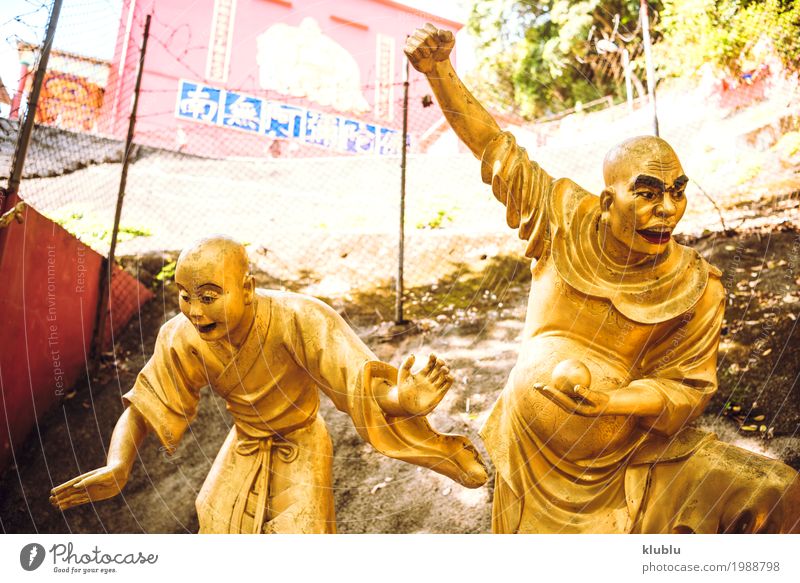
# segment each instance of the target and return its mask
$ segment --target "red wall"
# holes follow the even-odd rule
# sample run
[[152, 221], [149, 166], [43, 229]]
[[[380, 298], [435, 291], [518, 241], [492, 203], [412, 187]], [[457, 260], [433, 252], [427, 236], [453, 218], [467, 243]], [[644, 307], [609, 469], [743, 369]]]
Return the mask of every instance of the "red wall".
[[[347, 117], [396, 129], [402, 126], [400, 107], [405, 59], [402, 49], [407, 35], [427, 21], [456, 32], [461, 24], [424, 13], [387, 0], [236, 0], [229, 72], [226, 83], [206, 79], [214, 0], [198, 0], [188, 3], [181, 0], [124, 0], [119, 29], [117, 46], [106, 91], [105, 114], [108, 121], [103, 131], [123, 138], [126, 131], [146, 13], [152, 12], [151, 35], [147, 51], [136, 130], [138, 143], [175, 149], [185, 135], [186, 151], [207, 155], [266, 155], [271, 138], [179, 119], [175, 115], [178, 84], [181, 79], [327, 112], [332, 109], [303, 98], [296, 98], [260, 88], [257, 58], [257, 38], [275, 23], [298, 27], [306, 17], [312, 17], [319, 25], [323, 33], [333, 39], [353, 56], [360, 68], [362, 92], [370, 106], [374, 106], [377, 71], [377, 34], [394, 37], [394, 94], [395, 114], [392, 120], [377, 119], [373, 113], [339, 113]], [[430, 92], [427, 81], [411, 69], [410, 98], [414, 114], [409, 131], [412, 142], [443, 115], [436, 105], [424, 109], [418, 105], [422, 96]], [[317, 155], [330, 154], [317, 147]]]
[[[0, 471], [6, 466], [36, 423], [86, 372], [98, 299], [98, 287], [102, 257], [60, 227], [28, 206], [23, 224], [13, 223], [0, 232], [0, 275], [4, 288], [0, 300], [2, 323], [0, 331]], [[125, 296], [117, 292], [111, 303], [115, 306], [114, 330], [120, 330], [140, 304], [153, 295], [126, 273], [119, 270], [114, 278], [114, 288], [126, 290]], [[4, 207], [10, 209], [18, 200], [12, 198]]]

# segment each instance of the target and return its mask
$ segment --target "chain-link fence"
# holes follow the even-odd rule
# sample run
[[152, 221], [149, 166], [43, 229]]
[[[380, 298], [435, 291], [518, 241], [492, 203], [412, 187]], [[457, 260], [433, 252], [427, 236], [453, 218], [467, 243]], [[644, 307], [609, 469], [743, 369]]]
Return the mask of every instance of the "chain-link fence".
[[[159, 2], [149, 12], [152, 17], [118, 235], [117, 257], [163, 257], [210, 233], [228, 233], [247, 243], [252, 260], [266, 282], [329, 297], [366, 289], [393, 290], [398, 272], [404, 82], [393, 68], [390, 77], [368, 74], [358, 84], [333, 78], [344, 71], [336, 61], [338, 46], [306, 53], [307, 71], [281, 69], [286, 55], [260, 51], [256, 67], [235, 76], [225, 73], [228, 61], [215, 59], [217, 38], [229, 34], [231, 2], [213, 2], [214, 19], [209, 37], [190, 27], [191, 19], [173, 3]], [[60, 39], [68, 37], [77, 19], [118, 27], [111, 61], [54, 50], [45, 80], [23, 191], [24, 199], [105, 255], [111, 241], [146, 13], [128, 1], [88, 0], [70, 5], [59, 21]], [[498, 256], [519, 254], [523, 247], [505, 226], [504, 211], [480, 180], [478, 162], [461, 148], [433, 99], [425, 78], [412, 70], [409, 81], [405, 217], [405, 283], [408, 288], [429, 285], [465, 269], [477, 269]], [[688, 191], [691, 203], [683, 230], [696, 234], [719, 228], [718, 200], [770, 168], [761, 153], [773, 145], [763, 131], [764, 123], [790, 123], [797, 111], [796, 81], [777, 72], [761, 81], [764, 105], [731, 122], [734, 109], [721, 107], [724, 96], [706, 89], [673, 94], [659, 103], [662, 133], [682, 158], [692, 182]], [[653, 123], [646, 97], [639, 95], [631, 107], [598, 97], [602, 111], [575, 111], [558, 119], [530, 125], [504, 115], [497, 116], [552, 176], [568, 176], [595, 193], [602, 188], [600, 169], [605, 152], [624, 137], [651, 132]], [[18, 47], [31, 75], [38, 47], [21, 39]], [[292, 35], [310, 24], [285, 29], [275, 45], [292, 51]], [[747, 218], [728, 204], [728, 228]], [[402, 44], [393, 41], [390, 59], [396, 69]], [[266, 70], [285, 81], [285, 87], [264, 79]], [[13, 134], [12, 122], [3, 122], [7, 137]], [[48, 3], [30, 1], [37, 12]]]
[[[119, 229], [116, 256], [147, 257], [177, 251], [197, 238], [213, 233], [228, 233], [247, 243], [255, 266], [268, 282], [328, 297], [366, 289], [394, 290], [398, 271], [404, 88], [400, 75], [383, 82], [376, 94], [377, 81], [343, 87], [323, 107], [309, 99], [294, 99], [276, 90], [238, 90], [234, 85], [204, 81], [208, 71], [198, 71], [187, 53], [209, 49], [181, 36], [185, 24], [172, 22], [154, 9]], [[56, 51], [47, 75], [43, 97], [31, 157], [26, 168], [25, 199], [105, 255], [111, 242], [129, 114], [134, 95], [136, 66], [141, 50], [145, 14], [124, 2], [113, 64]], [[453, 271], [494, 255], [514, 242], [514, 236], [503, 228], [503, 211], [481, 186], [477, 162], [468, 154], [460, 154], [423, 77], [414, 73], [409, 82], [408, 121], [405, 280], [408, 287], [432, 283]], [[88, 15], [110, 3], [96, 0], [82, 7]], [[363, 96], [375, 93], [379, 103], [369, 112]], [[70, 30], [69, 13], [58, 23], [61, 30]], [[356, 110], [345, 114], [335, 108], [345, 103]], [[53, 97], [57, 83], [65, 84], [59, 99]]]

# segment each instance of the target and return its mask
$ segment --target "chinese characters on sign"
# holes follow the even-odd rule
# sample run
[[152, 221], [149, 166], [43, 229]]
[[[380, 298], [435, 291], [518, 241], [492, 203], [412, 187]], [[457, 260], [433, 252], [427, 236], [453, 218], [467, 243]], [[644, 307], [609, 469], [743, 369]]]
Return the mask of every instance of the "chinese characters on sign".
[[373, 124], [311, 109], [263, 99], [232, 91], [216, 88], [199, 83], [180, 80], [175, 116], [180, 118], [263, 135], [275, 139], [291, 139], [327, 149], [356, 154], [396, 155], [400, 153], [400, 131]]
[[218, 124], [218, 114], [221, 91], [218, 89], [207, 87], [194, 83], [181, 82], [178, 94], [178, 104], [176, 114], [179, 118], [191, 119], [214, 124]]

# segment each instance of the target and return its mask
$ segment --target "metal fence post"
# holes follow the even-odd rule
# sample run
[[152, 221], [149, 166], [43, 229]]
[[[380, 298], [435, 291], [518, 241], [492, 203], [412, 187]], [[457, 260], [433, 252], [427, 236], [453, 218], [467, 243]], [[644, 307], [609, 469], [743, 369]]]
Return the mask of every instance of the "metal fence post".
[[57, 24], [63, 0], [54, 0], [51, 11], [40, 58], [34, 77], [26, 111], [24, 121], [22, 121], [13, 158], [11, 171], [8, 186], [2, 194], [0, 200], [0, 214], [5, 211], [9, 200], [17, 194], [21, 182], [24, 164], [33, 130], [38, 102], [44, 77], [46, 72]]
[[659, 137], [659, 126], [657, 113], [656, 94], [656, 86], [655, 69], [652, 57], [651, 44], [651, 40], [649, 28], [649, 14], [647, 0], [640, 0], [640, 16], [642, 29], [647, 76], [647, 85], [650, 102], [652, 109], [654, 136]]
[[117, 200], [111, 240], [109, 252], [102, 269], [100, 281], [100, 293], [98, 297], [98, 307], [96, 321], [93, 354], [96, 366], [100, 361], [103, 345], [105, 328], [110, 305], [111, 287], [115, 254], [122, 208], [132, 147], [145, 58], [150, 29], [151, 15], [147, 14], [146, 18], [138, 68], [134, 91], [134, 99], [128, 126]]
[[405, 211], [406, 177], [407, 156], [408, 110], [409, 76], [409, 62], [406, 58], [403, 79], [403, 115], [402, 134], [401, 167], [400, 202], [399, 227], [398, 270], [396, 284], [396, 298], [395, 321], [397, 325], [406, 323], [403, 312], [404, 274], [404, 233]]

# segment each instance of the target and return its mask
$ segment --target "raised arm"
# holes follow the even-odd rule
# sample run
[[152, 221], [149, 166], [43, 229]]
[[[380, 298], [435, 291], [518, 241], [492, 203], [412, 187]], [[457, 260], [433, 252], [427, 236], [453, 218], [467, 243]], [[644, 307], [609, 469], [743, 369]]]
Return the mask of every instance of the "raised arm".
[[50, 502], [59, 509], [63, 510], [92, 501], [104, 500], [119, 494], [127, 482], [140, 445], [148, 433], [148, 426], [143, 416], [133, 407], [129, 407], [122, 414], [118, 420], [112, 435], [108, 451], [106, 465], [81, 475], [52, 489]]
[[447, 120], [461, 140], [465, 143], [476, 157], [480, 158], [489, 143], [501, 130], [493, 118], [464, 85], [455, 72], [449, 57], [455, 42], [453, 34], [449, 31], [438, 29], [430, 23], [418, 29], [407, 40], [405, 52], [414, 68], [425, 75]]
[[448, 31], [440, 30], [428, 23], [407, 39], [405, 52], [413, 66], [426, 76], [446, 118], [458, 136], [481, 161], [481, 179], [491, 186], [493, 194], [506, 208], [506, 221], [509, 227], [518, 230], [518, 236], [529, 243], [524, 254], [531, 258], [540, 258], [545, 250], [549, 220], [547, 208], [552, 189], [553, 179], [534, 162], [530, 160], [525, 149], [517, 145], [512, 133], [502, 131], [496, 122], [463, 84], [454, 71], [449, 56], [454, 44], [454, 36]]

